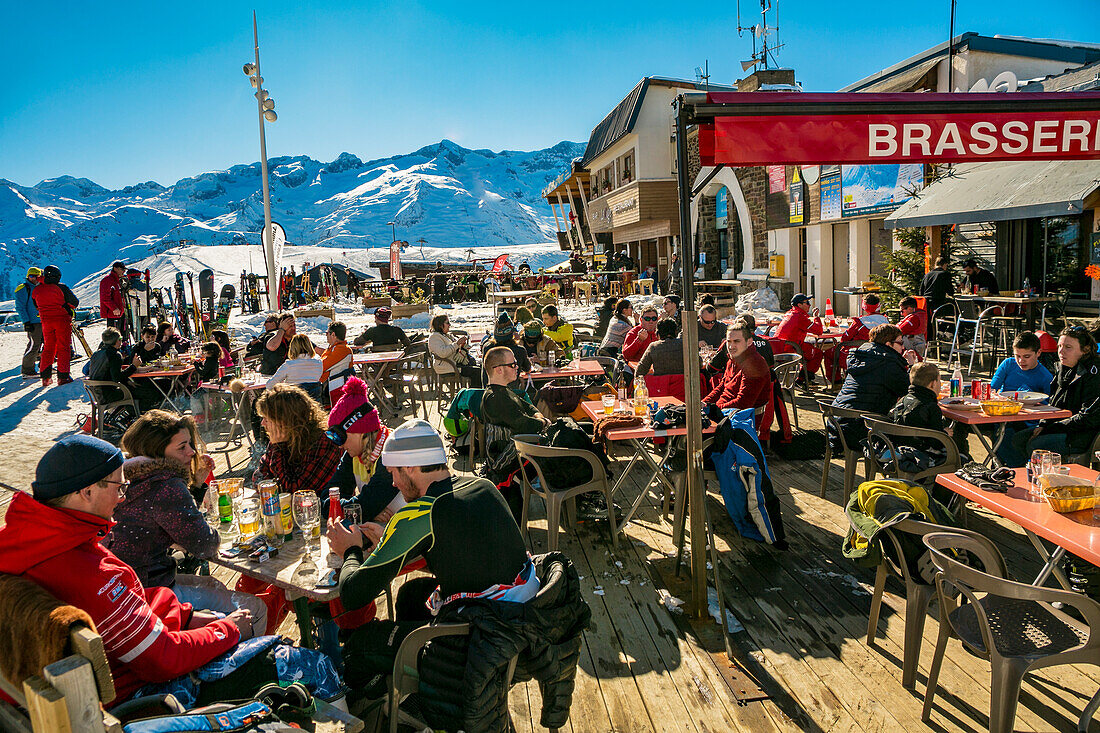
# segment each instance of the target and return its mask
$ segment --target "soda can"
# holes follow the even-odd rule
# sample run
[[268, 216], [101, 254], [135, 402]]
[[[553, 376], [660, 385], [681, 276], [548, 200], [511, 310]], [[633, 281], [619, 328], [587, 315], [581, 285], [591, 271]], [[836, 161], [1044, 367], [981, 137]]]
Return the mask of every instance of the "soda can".
[[279, 500], [281, 512], [281, 526], [283, 531], [284, 539], [288, 541], [292, 539], [293, 525], [292, 502], [292, 496], [286, 492], [279, 495]]
[[975, 399], [981, 399], [982, 392], [981, 379], [976, 379], [972, 380], [971, 387], [971, 396]]
[[983, 381], [982, 388], [982, 400], [991, 400], [991, 383], [988, 381]]
[[257, 490], [260, 497], [262, 514], [266, 516], [275, 516], [280, 513], [280, 509], [278, 486], [276, 482], [271, 480], [262, 481], [257, 484]]

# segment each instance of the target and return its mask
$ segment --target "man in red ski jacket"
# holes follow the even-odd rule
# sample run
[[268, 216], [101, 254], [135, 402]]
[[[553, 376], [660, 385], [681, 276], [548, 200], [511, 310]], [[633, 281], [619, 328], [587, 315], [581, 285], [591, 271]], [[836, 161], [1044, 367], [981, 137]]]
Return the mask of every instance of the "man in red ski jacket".
[[72, 324], [73, 313], [79, 302], [68, 286], [60, 283], [61, 271], [55, 265], [50, 265], [43, 269], [43, 282], [32, 291], [32, 298], [38, 310], [42, 325], [43, 343], [39, 372], [43, 388], [50, 385], [53, 373], [53, 364], [56, 356], [59, 386], [73, 381], [70, 375]]
[[632, 328], [626, 335], [622, 352], [623, 358], [628, 361], [639, 361], [649, 345], [659, 340], [656, 330], [658, 318], [658, 310], [654, 307], [648, 307], [642, 311], [640, 323]]
[[121, 261], [114, 261], [111, 269], [100, 282], [99, 286], [100, 306], [101, 316], [105, 318], [108, 326], [117, 328], [121, 333], [125, 334], [125, 306], [121, 283], [126, 271], [126, 265]]
[[810, 315], [811, 299], [806, 294], [798, 293], [791, 299], [791, 308], [784, 316], [777, 330], [772, 345], [775, 353], [787, 353], [793, 350], [785, 341], [793, 342], [802, 348], [806, 373], [811, 378], [818, 370], [825, 353], [815, 345], [806, 343], [806, 337], [810, 334], [819, 335], [823, 333], [823, 325], [815, 308], [812, 319]]
[[755, 349], [752, 339], [754, 331], [743, 318], [737, 318], [727, 331], [726, 346], [729, 357], [725, 371], [713, 389], [704, 399], [705, 403], [717, 405], [720, 409], [733, 408], [754, 408], [766, 405], [772, 394], [771, 373], [766, 361]]
[[927, 313], [919, 308], [919, 303], [915, 297], [907, 296], [899, 301], [901, 319], [897, 325], [902, 334], [905, 349], [910, 349], [914, 351], [923, 359], [927, 344], [926, 334], [927, 330]]
[[0, 573], [19, 575], [33, 581], [65, 603], [79, 607], [90, 615], [103, 642], [117, 692], [116, 702], [124, 701], [145, 684], [170, 681], [193, 671], [253, 635], [247, 609], [218, 620], [213, 614], [195, 612], [189, 604], [180, 603], [169, 588], [144, 588], [131, 568], [100, 544], [113, 527], [112, 513], [124, 494], [123, 455], [119, 449], [95, 437], [79, 434], [60, 439], [44, 454], [37, 467], [31, 494], [17, 491], [6, 514], [6, 525], [0, 528]]

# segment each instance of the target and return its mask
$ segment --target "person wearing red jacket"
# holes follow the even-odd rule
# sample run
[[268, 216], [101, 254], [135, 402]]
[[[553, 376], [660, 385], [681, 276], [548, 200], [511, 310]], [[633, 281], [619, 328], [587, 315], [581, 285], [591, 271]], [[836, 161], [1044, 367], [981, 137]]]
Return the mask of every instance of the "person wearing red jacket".
[[777, 329], [772, 345], [775, 353], [787, 353], [795, 350], [787, 342], [795, 343], [802, 351], [807, 377], [812, 380], [812, 376], [820, 367], [824, 352], [815, 345], [805, 342], [809, 334], [821, 335], [824, 329], [816, 308], [811, 319], [811, 298], [805, 294], [799, 293], [792, 297], [790, 310], [786, 313]]
[[752, 339], [754, 331], [742, 318], [737, 318], [727, 331], [726, 346], [729, 357], [723, 375], [710, 393], [702, 401], [714, 405], [721, 409], [733, 408], [740, 409], [766, 406], [772, 394], [772, 381], [771, 372], [765, 360], [755, 349]]
[[100, 281], [99, 290], [101, 316], [105, 318], [108, 326], [113, 326], [125, 335], [126, 331], [125, 306], [122, 288], [122, 280], [125, 275], [126, 267], [122, 261], [115, 261], [106, 276]]
[[117, 447], [92, 436], [77, 434], [58, 441], [44, 454], [37, 467], [31, 494], [17, 491], [6, 515], [6, 525], [0, 529], [0, 572], [26, 577], [65, 603], [79, 607], [90, 615], [103, 643], [116, 688], [116, 702], [124, 701], [147, 683], [165, 682], [185, 676], [253, 635], [248, 610], [239, 610], [220, 620], [212, 614], [194, 611], [189, 604], [180, 603], [169, 588], [144, 588], [133, 569], [100, 544], [114, 526], [111, 517], [127, 486], [123, 479], [123, 454]]
[[41, 356], [39, 373], [43, 387], [49, 386], [52, 380], [54, 360], [56, 356], [59, 386], [73, 381], [70, 375], [72, 324], [73, 313], [79, 302], [68, 286], [60, 283], [61, 270], [52, 264], [43, 269], [43, 283], [37, 286], [31, 295], [38, 310], [42, 325], [43, 337], [43, 348]]
[[[854, 318], [841, 337], [840, 342], [861, 341], [865, 342], [870, 340], [870, 330], [878, 325], [889, 323], [889, 319], [877, 312], [881, 301], [875, 293], [868, 293], [862, 300], [862, 315]], [[834, 359], [825, 362], [827, 376], [835, 383], [842, 380], [844, 376], [843, 367], [847, 362], [847, 356], [854, 347], [846, 346], [835, 346], [841, 350], [839, 354], [834, 353]], [[834, 364], [838, 367], [834, 374]]]
[[656, 329], [658, 318], [658, 310], [654, 307], [648, 307], [641, 313], [641, 320], [639, 324], [630, 329], [625, 338], [622, 353], [623, 358], [628, 361], [639, 361], [649, 345], [659, 340]]
[[905, 349], [911, 349], [923, 359], [927, 343], [926, 335], [927, 331], [927, 313], [923, 310], [919, 309], [918, 302], [915, 297], [907, 296], [898, 303], [902, 317], [897, 326], [902, 334]]

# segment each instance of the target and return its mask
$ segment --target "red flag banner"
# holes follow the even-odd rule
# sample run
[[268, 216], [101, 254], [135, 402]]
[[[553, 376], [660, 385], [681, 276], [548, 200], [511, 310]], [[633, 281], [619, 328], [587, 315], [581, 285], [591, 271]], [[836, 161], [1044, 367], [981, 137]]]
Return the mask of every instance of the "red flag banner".
[[389, 254], [390, 254], [390, 267], [391, 279], [399, 280], [403, 279], [402, 269], [400, 259], [400, 252], [403, 242], [395, 240], [391, 242]]
[[509, 256], [508, 254], [504, 254], [495, 258], [493, 266], [491, 271], [494, 273], [498, 273], [502, 272], [507, 262]]
[[1100, 93], [980, 93], [831, 94], [754, 92], [750, 93], [711, 93], [706, 104], [696, 105], [702, 165], [729, 165], [808, 164], [1100, 159]]

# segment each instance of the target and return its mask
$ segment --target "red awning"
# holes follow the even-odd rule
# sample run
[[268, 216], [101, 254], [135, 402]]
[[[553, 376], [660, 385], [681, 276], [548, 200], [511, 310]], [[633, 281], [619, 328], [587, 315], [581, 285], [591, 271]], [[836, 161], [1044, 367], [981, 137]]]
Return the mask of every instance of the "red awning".
[[749, 92], [708, 94], [707, 103], [695, 105], [702, 165], [733, 165], [871, 163], [1100, 159], [1100, 93], [919, 93], [873, 94]]

